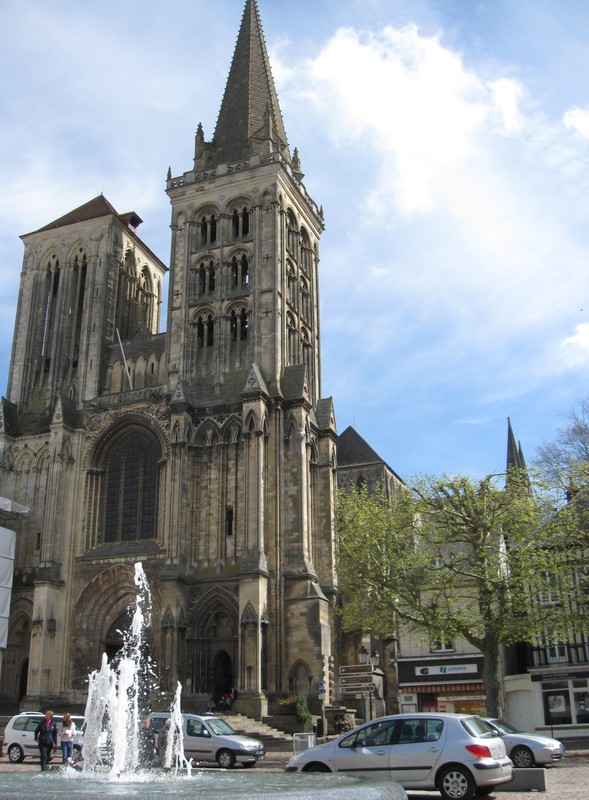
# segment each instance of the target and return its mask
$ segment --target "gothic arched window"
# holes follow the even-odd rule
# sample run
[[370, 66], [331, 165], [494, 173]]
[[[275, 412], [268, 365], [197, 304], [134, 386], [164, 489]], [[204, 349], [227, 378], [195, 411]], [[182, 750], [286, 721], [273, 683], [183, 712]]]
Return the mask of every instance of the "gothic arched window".
[[213, 315], [209, 313], [210, 314], [201, 314], [197, 317], [196, 322], [197, 345], [201, 349], [205, 347], [211, 347], [214, 343], [214, 327], [215, 321]]
[[249, 265], [247, 257], [245, 253], [238, 257], [236, 254], [231, 261], [231, 280], [233, 288], [246, 287], [249, 283]]
[[248, 316], [246, 308], [241, 308], [241, 310], [232, 309], [230, 316], [230, 333], [232, 342], [243, 341], [248, 338]]
[[200, 220], [200, 243], [203, 245], [216, 242], [217, 236], [217, 219], [215, 215], [216, 214], [204, 215]]
[[249, 235], [250, 214], [246, 206], [234, 209], [231, 219], [233, 239], [237, 239]]
[[152, 437], [140, 429], [136, 429], [115, 440], [106, 453], [102, 491], [104, 519], [103, 536], [104, 542], [137, 541], [156, 537], [158, 487], [159, 483], [158, 459], [158, 449]]

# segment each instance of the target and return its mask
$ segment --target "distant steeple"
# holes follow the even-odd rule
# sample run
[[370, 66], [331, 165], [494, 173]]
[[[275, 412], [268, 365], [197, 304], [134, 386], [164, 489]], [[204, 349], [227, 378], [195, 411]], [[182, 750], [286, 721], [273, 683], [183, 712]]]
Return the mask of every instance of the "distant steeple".
[[526, 489], [531, 492], [531, 485], [529, 479], [527, 467], [522, 447], [520, 442], [516, 442], [509, 416], [508, 418], [507, 460], [506, 465], [507, 477], [506, 481], [509, 482], [510, 478], [510, 471], [518, 471], [522, 476]]
[[217, 163], [227, 163], [241, 160], [252, 152], [260, 152], [272, 145], [272, 150], [279, 150], [290, 163], [287, 139], [269, 61], [256, 0], [247, 0], [213, 139]]
[[520, 469], [525, 468], [525, 461], [522, 465], [523, 455], [521, 452], [521, 445], [518, 449], [513, 431], [510, 419], [508, 416], [508, 429], [507, 452], [507, 457], [506, 468], [508, 472], [511, 469]]

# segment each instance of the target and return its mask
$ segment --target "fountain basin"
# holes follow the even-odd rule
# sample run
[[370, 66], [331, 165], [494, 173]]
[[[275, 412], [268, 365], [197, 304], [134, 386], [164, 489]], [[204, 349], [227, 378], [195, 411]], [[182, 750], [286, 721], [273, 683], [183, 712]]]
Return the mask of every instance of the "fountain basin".
[[164, 800], [168, 797], [183, 800], [196, 800], [200, 798], [226, 800], [267, 800], [278, 797], [283, 800], [356, 800], [360, 796], [365, 800], [407, 800], [404, 790], [394, 782], [375, 782], [349, 776], [318, 774], [289, 775], [281, 773], [249, 773], [193, 770], [190, 776], [167, 776], [162, 773], [142, 772], [130, 778], [127, 774], [118, 781], [109, 775], [102, 780], [98, 777], [72, 771], [55, 773], [48, 772], [0, 774], [0, 797], [5, 800], [63, 800], [67, 796], [68, 800], [125, 800], [136, 797], [140, 800]]

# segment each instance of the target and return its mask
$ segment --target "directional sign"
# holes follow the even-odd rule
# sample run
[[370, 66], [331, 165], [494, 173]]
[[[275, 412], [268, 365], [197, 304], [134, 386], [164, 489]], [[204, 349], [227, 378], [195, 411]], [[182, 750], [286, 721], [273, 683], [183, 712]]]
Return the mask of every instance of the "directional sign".
[[345, 695], [354, 694], [359, 694], [365, 692], [375, 692], [375, 685], [372, 683], [368, 683], [358, 686], [341, 686], [340, 693]]
[[347, 686], [363, 684], [368, 682], [372, 682], [372, 677], [370, 673], [364, 673], [362, 674], [343, 676], [340, 677], [340, 683], [342, 686], [347, 685]]
[[364, 674], [372, 674], [372, 670], [370, 665], [359, 664], [355, 665], [339, 666], [339, 675]]

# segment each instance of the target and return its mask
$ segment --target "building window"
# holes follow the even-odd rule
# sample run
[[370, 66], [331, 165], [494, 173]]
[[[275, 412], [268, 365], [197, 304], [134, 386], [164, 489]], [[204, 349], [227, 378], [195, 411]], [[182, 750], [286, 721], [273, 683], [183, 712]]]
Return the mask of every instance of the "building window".
[[542, 688], [545, 724], [550, 725], [555, 725], [572, 724], [572, 719], [569, 688], [568, 681], [542, 683]]
[[215, 215], [211, 213], [211, 215], [202, 217], [200, 221], [200, 244], [203, 245], [216, 242], [217, 238], [217, 221]]
[[234, 517], [234, 511], [232, 507], [228, 507], [226, 510], [225, 520], [226, 536], [230, 537], [233, 535]]
[[430, 645], [430, 650], [432, 653], [447, 652], [452, 652], [455, 650], [454, 643], [452, 639], [443, 635], [439, 637], [431, 640]]
[[248, 260], [245, 254], [241, 254], [241, 256], [233, 256], [231, 263], [231, 280], [232, 288], [236, 289], [242, 287], [246, 287], [249, 282], [249, 265]]
[[236, 239], [248, 236], [249, 232], [249, 227], [250, 217], [248, 209], [245, 207], [234, 209], [232, 216], [232, 228], [233, 238]]
[[148, 436], [137, 430], [118, 439], [109, 449], [105, 462], [104, 503], [104, 542], [137, 541], [156, 537], [157, 502], [158, 490], [158, 457], [154, 443]]
[[200, 349], [213, 346], [214, 342], [214, 319], [212, 314], [205, 315], [199, 315], [196, 321], [197, 344]]
[[242, 308], [239, 312], [232, 310], [230, 317], [230, 334], [232, 342], [242, 341], [248, 339], [248, 317], [246, 308]]
[[214, 292], [215, 288], [215, 271], [214, 262], [211, 260], [207, 262], [200, 262], [198, 270], [198, 294], [201, 295]]

